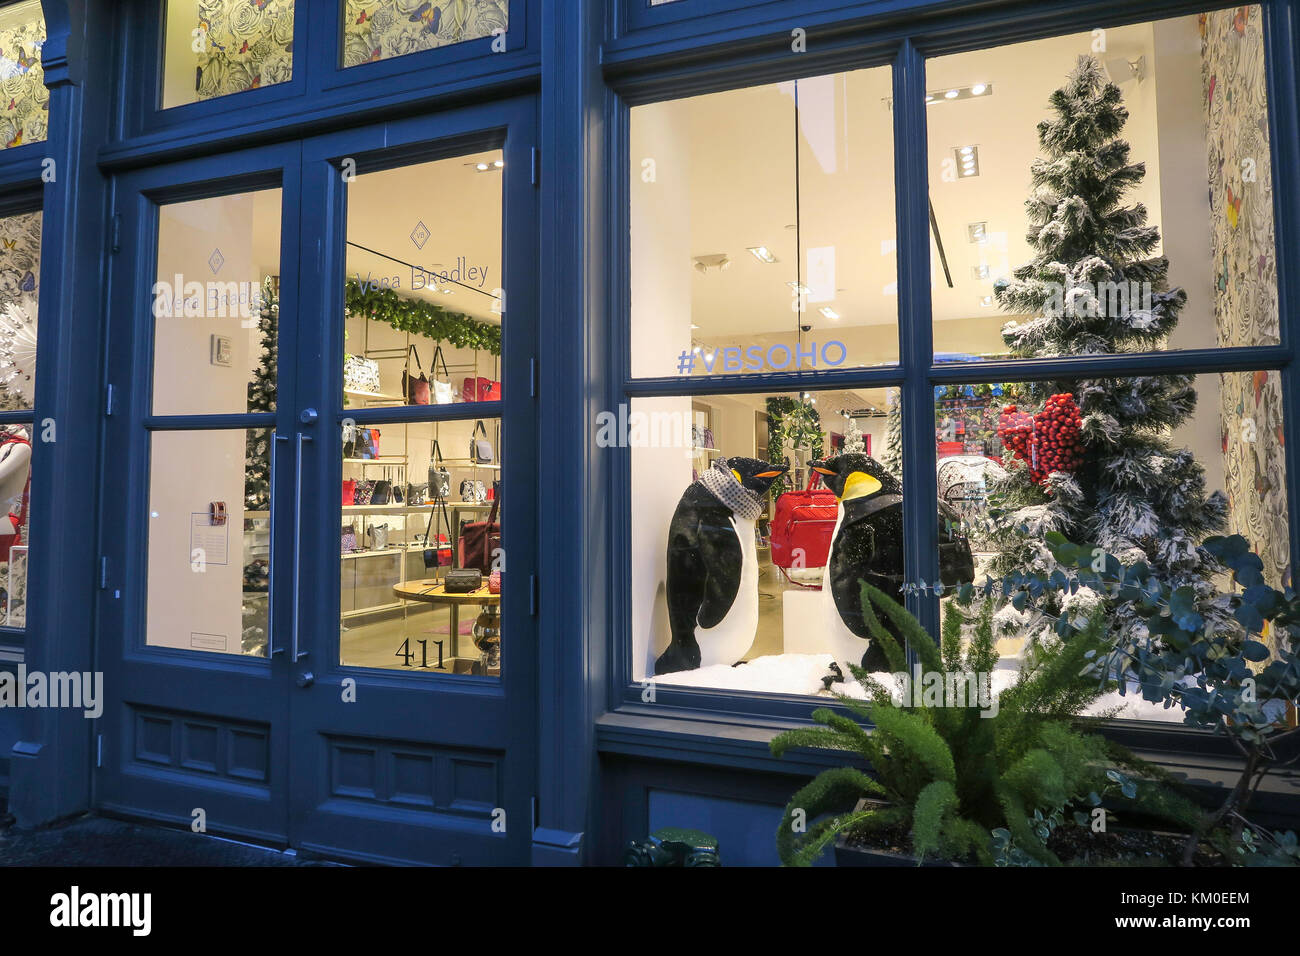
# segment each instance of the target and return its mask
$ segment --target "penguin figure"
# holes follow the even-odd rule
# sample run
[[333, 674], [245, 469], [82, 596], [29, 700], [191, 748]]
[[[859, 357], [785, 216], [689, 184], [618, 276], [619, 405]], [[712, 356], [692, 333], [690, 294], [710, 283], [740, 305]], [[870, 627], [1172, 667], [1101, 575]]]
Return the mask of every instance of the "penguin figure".
[[[860, 454], [847, 454], [810, 464], [839, 500], [839, 510], [822, 585], [823, 623], [834, 658], [847, 678], [850, 664], [875, 672], [890, 670], [884, 651], [871, 638], [863, 617], [860, 581], [864, 580], [901, 602], [900, 588], [904, 582], [902, 488], [899, 480], [873, 458]], [[957, 513], [948, 504], [938, 500], [940, 535], [940, 572], [945, 586], [973, 580], [974, 566], [969, 544], [953, 532], [960, 525]], [[886, 616], [876, 613], [883, 627], [902, 645], [902, 635]]]
[[765, 494], [787, 468], [747, 457], [717, 458], [709, 469], [688, 487], [678, 504], [669, 527], [666, 590], [672, 642], [655, 663], [655, 675], [720, 664], [734, 665], [751, 648], [758, 625], [758, 565], [755, 528]]

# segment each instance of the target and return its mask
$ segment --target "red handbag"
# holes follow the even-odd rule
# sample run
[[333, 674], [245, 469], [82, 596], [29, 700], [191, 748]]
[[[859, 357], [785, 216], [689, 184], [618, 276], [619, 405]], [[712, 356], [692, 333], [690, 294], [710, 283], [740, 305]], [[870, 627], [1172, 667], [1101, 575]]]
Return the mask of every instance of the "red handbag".
[[351, 505], [355, 504], [356, 484], [356, 479], [345, 479], [342, 484], [342, 505]]
[[462, 396], [464, 402], [487, 401], [501, 401], [501, 383], [482, 376], [464, 378]]
[[458, 566], [463, 569], [477, 569], [486, 575], [493, 570], [492, 566], [495, 555], [500, 547], [501, 535], [501, 528], [497, 520], [500, 498], [494, 500], [487, 521], [467, 522], [463, 527], [457, 540], [458, 548]]
[[771, 559], [774, 566], [783, 569], [795, 567], [808, 568], [824, 567], [827, 562], [838, 512], [838, 503], [835, 493], [820, 487], [820, 475], [814, 471], [805, 490], [782, 493], [776, 500], [770, 535]]
[[409, 362], [407, 368], [403, 372], [403, 389], [408, 405], [430, 405], [430, 383], [422, 368], [415, 344], [411, 345], [408, 351], [408, 356], [414, 354], [416, 369], [419, 373], [418, 378], [410, 374]]

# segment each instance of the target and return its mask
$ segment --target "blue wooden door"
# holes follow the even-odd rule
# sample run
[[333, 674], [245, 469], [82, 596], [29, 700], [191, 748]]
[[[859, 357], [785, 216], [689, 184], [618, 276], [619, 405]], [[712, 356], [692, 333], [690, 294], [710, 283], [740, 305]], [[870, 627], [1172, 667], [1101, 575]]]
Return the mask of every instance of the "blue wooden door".
[[[111, 326], [109, 446], [121, 451], [106, 462], [105, 540], [111, 544], [100, 599], [106, 679], [114, 715], [96, 784], [100, 805], [291, 845], [364, 859], [426, 863], [505, 864], [527, 862], [534, 810], [536, 691], [536, 279], [535, 100], [525, 99], [377, 125], [276, 147], [124, 175], [116, 182], [119, 222]], [[452, 562], [482, 565], [484, 588], [467, 597], [448, 594], [442, 583]], [[429, 480], [445, 473], [451, 493], [435, 503]], [[499, 596], [486, 586], [491, 570], [499, 570]]]
[[[303, 144], [302, 311], [316, 326], [300, 343], [295, 457], [299, 459], [298, 612], [290, 664], [290, 829], [294, 844], [369, 857], [447, 864], [519, 864], [527, 861], [532, 825], [536, 741], [535, 544], [538, 454], [535, 442], [536, 242], [533, 99], [383, 124], [308, 140]], [[500, 569], [500, 595], [433, 600], [463, 537], [487, 544], [485, 572]], [[443, 469], [449, 482], [447, 501], [431, 504], [430, 471]], [[494, 516], [501, 536], [482, 540], [466, 523], [482, 526]], [[341, 487], [387, 481], [390, 491], [375, 487], [342, 498]]]
[[[131, 172], [115, 179], [107, 340], [105, 443], [98, 606], [97, 652], [108, 705], [98, 727], [96, 802], [100, 807], [188, 825], [195, 829], [282, 843], [288, 838], [288, 659], [285, 647], [293, 602], [282, 584], [292, 578], [295, 556], [289, 520], [294, 475], [281, 438], [292, 433], [292, 413], [299, 334], [297, 221], [301, 146], [295, 143]], [[88, 463], [87, 494], [96, 485]], [[280, 317], [263, 328], [263, 315]]]

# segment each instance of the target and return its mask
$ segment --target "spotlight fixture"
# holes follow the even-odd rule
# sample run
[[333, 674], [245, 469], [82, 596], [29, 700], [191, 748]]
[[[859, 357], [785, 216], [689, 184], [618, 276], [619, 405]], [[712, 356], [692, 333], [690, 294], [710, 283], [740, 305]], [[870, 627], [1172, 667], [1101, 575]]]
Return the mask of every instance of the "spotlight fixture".
[[980, 306], [984, 308], [991, 308], [994, 304], [994, 299], [992, 295], [986, 295], [980, 298]]
[[958, 87], [928, 91], [925, 98], [927, 105], [942, 101], [957, 101], [969, 99], [986, 97], [993, 94], [993, 85], [986, 83], [977, 83], [967, 87]]
[[755, 247], [750, 247], [747, 249], [755, 258], [764, 263], [769, 264], [776, 263], [778, 260], [767, 247], [762, 245]]
[[986, 280], [990, 278], [991, 272], [990, 266], [986, 264], [981, 264], [972, 267], [972, 274], [975, 279], [980, 280]]
[[796, 294], [803, 295], [809, 294], [811, 290], [809, 287], [801, 285], [796, 281], [793, 280], [786, 283]]
[[968, 223], [968, 238], [970, 243], [981, 243], [987, 241], [987, 221]]
[[731, 264], [730, 258], [725, 254], [712, 254], [693, 257], [694, 267], [698, 272], [703, 273], [726, 270]]
[[826, 306], [819, 309], [820, 313], [826, 318], [832, 320], [837, 320], [841, 318], [840, 314], [828, 306]]
[[977, 146], [968, 145], [954, 148], [953, 153], [960, 170], [960, 174], [962, 178], [979, 176], [979, 151]]
[[504, 161], [499, 159], [491, 162], [479, 161], [481, 162], [465, 164], [473, 167], [476, 171], [481, 173], [498, 171], [502, 169], [504, 165]]

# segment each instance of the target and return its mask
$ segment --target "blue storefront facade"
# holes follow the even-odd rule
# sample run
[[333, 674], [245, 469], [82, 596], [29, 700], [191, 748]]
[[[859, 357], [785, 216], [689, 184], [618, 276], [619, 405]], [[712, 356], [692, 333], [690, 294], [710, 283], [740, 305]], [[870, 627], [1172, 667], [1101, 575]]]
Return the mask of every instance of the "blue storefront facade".
[[[771, 756], [774, 734], [809, 722], [821, 664], [795, 631], [812, 598], [781, 589], [760, 616], [751, 663], [683, 681], [657, 680], [651, 663], [664, 646], [662, 538], [678, 496], [715, 451], [773, 461], [791, 457], [773, 423], [792, 396], [844, 417], [818, 429], [814, 447], [858, 431], [901, 456], [903, 501], [940, 496], [935, 463], [955, 450], [980, 455], [966, 404], [1013, 384], [1102, 376], [1189, 375], [1201, 401], [1184, 439], [1229, 501], [1228, 527], [1250, 538], [1284, 587], [1300, 545], [1289, 506], [1297, 494], [1300, 400], [1294, 362], [1300, 318], [1300, 2], [1279, 0], [1222, 11], [1187, 2], [872, 0], [516, 0], [461, 4], [268, 0], [264, 3], [17, 3], [43, 22], [38, 60], [48, 98], [0, 151], [0, 223], [39, 214], [34, 268], [13, 267], [40, 309], [23, 394], [0, 410], [0, 424], [30, 440], [21, 597], [11, 557], [0, 670], [102, 675], [101, 706], [0, 709], [0, 771], [17, 824], [38, 827], [88, 810], [190, 828], [200, 810], [208, 833], [361, 861], [483, 865], [618, 864], [626, 842], [664, 826], [692, 826], [719, 837], [724, 864], [774, 864], [774, 833], [791, 792], [839, 758], [817, 751]], [[1079, 53], [1095, 55], [1129, 100], [1134, 149], [1147, 164], [1150, 206], [1199, 312], [1168, 347], [1019, 359], [998, 347], [992, 280], [1019, 264], [1034, 128]], [[1233, 777], [1234, 754], [1223, 739], [1136, 711], [1108, 720], [1114, 739], [1209, 788]], [[428, 586], [499, 506], [500, 596], [472, 610]], [[700, 430], [689, 455], [603, 439], [599, 424], [631, 413], [678, 415]], [[910, 583], [940, 580], [940, 514], [906, 510], [898, 572]], [[799, 349], [822, 334], [821, 366], [770, 362], [786, 330], [752, 289], [780, 261], [777, 309]], [[681, 357], [760, 343], [770, 361], [764, 368], [680, 368]], [[22, 63], [0, 85], [16, 118], [33, 52], [0, 33], [0, 57]], [[1296, 818], [1282, 774], [1261, 791], [1258, 809], [1280, 824]], [[937, 635], [942, 596], [913, 587], [907, 606]], [[442, 507], [425, 503], [439, 465], [452, 474], [445, 559]], [[1239, 418], [1266, 437], [1240, 446]], [[733, 679], [765, 659], [772, 677]]]

